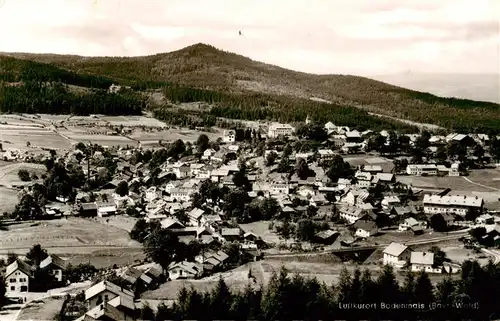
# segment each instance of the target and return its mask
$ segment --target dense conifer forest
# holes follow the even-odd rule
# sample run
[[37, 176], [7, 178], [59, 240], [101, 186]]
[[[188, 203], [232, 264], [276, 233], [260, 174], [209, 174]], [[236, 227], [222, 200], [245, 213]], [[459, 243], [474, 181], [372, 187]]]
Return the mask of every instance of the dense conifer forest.
[[218, 283], [210, 292], [200, 292], [190, 288], [181, 290], [173, 306], [160, 305], [156, 314], [147, 306], [142, 309], [140, 318], [150, 320], [331, 320], [489, 320], [498, 319], [500, 308], [498, 301], [500, 294], [500, 268], [492, 263], [482, 267], [476, 262], [468, 261], [463, 263], [461, 275], [457, 280], [447, 277], [434, 286], [426, 272], [407, 273], [401, 283], [396, 282], [395, 272], [387, 265], [377, 277], [373, 277], [368, 270], [363, 271], [355, 270], [352, 274], [346, 269], [342, 270], [338, 281], [331, 287], [314, 279], [288, 273], [285, 269], [273, 274], [265, 288], [249, 285], [241, 292], [231, 291], [221, 278]]

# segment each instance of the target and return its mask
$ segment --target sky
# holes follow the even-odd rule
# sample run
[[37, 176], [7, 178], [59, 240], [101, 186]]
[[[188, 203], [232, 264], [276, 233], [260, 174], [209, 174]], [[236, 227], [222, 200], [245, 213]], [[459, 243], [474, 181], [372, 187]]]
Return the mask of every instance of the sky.
[[0, 52], [19, 52], [74, 54], [88, 56], [137, 56], [177, 50], [192, 44], [202, 42], [261, 61], [300, 71], [323, 74], [331, 73], [344, 74], [373, 75], [404, 72], [473, 73], [500, 73], [500, 0], [0, 0]]

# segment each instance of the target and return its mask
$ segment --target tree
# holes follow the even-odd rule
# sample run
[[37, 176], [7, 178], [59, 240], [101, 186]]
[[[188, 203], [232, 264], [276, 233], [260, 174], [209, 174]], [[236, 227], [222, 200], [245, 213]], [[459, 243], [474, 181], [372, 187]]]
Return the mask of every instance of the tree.
[[438, 267], [442, 266], [446, 258], [446, 253], [443, 251], [437, 246], [432, 246], [428, 251], [434, 254], [434, 266]]
[[345, 162], [340, 155], [336, 155], [331, 161], [326, 164], [327, 169], [326, 174], [332, 182], [337, 182], [339, 178], [350, 178], [354, 176], [354, 171], [351, 167], [349, 163]]
[[415, 280], [413, 272], [407, 270], [401, 291], [403, 296], [404, 302], [408, 302], [411, 303], [415, 302]]
[[153, 231], [146, 239], [144, 243], [144, 251], [146, 256], [155, 262], [161, 265], [164, 271], [167, 272], [169, 266], [173, 261], [174, 263], [182, 250], [182, 246], [177, 237], [170, 235], [166, 229], [159, 228]]
[[3, 307], [4, 304], [6, 300], [5, 294], [6, 296], [6, 286], [4, 278], [2, 278], [4, 277], [0, 278], [0, 308]]
[[114, 192], [123, 197], [123, 196], [127, 196], [129, 193], [129, 187], [127, 182], [125, 181], [121, 181], [117, 186]]
[[418, 275], [415, 285], [415, 298], [418, 298], [418, 303], [424, 303], [427, 307], [434, 299], [433, 290], [433, 286], [430, 280], [428, 275], [425, 271], [421, 271]]
[[349, 297], [348, 302], [359, 303], [361, 298], [360, 293], [362, 285], [361, 284], [361, 272], [358, 267], [356, 268], [353, 275], [349, 292], [348, 299]]
[[142, 218], [137, 221], [136, 222], [134, 226], [130, 232], [130, 236], [131, 238], [140, 242], [143, 242], [146, 237], [150, 231], [149, 230], [150, 225], [143, 219]]
[[20, 169], [18, 172], [18, 176], [21, 181], [26, 182], [31, 180], [31, 178], [29, 172], [25, 169]]
[[200, 134], [196, 142], [197, 152], [201, 154], [202, 153], [207, 149], [208, 149], [210, 145], [210, 141], [207, 135], [203, 134]]
[[339, 276], [338, 284], [336, 289], [337, 291], [337, 300], [339, 303], [348, 302], [351, 291], [352, 281], [351, 276], [349, 272], [346, 267], [347, 266], [342, 266]]
[[18, 257], [15, 253], [11, 252], [8, 252], [7, 257], [7, 265], [9, 265], [15, 262], [18, 258]]
[[295, 234], [297, 239], [305, 241], [312, 241], [316, 232], [316, 226], [315, 222], [310, 219], [302, 219], [297, 222]]
[[139, 311], [139, 316], [140, 320], [155, 320], [155, 314], [153, 310], [149, 305], [150, 304], [144, 303], [146, 304], [143, 304]]
[[278, 173], [289, 173], [291, 167], [289, 157], [282, 157], [278, 165], [277, 170]]
[[390, 265], [385, 265], [382, 271], [377, 280], [377, 285], [379, 294], [377, 298], [379, 302], [397, 302], [398, 298], [399, 298], [400, 292], [399, 286], [395, 278], [393, 267]]
[[12, 214], [18, 219], [23, 220], [28, 220], [35, 219], [40, 216], [41, 216], [42, 212], [40, 206], [33, 197], [32, 195], [28, 194], [24, 194], [21, 199], [16, 206]]
[[446, 222], [441, 214], [436, 214], [432, 216], [430, 220], [430, 224], [433, 229], [438, 232], [444, 232], [448, 230]]
[[40, 244], [35, 244], [26, 255], [26, 259], [28, 263], [32, 265], [39, 266], [42, 261], [48, 257], [48, 254], [46, 250], [42, 248]]
[[297, 136], [310, 140], [321, 142], [325, 141], [328, 137], [326, 130], [322, 124], [317, 122], [312, 122], [314, 123], [306, 124], [304, 125], [297, 130]]
[[300, 179], [305, 180], [309, 176], [310, 172], [310, 170], [307, 163], [303, 158], [299, 158], [295, 166], [295, 172]]
[[210, 294], [210, 310], [213, 316], [213, 319], [219, 319], [226, 320], [230, 319], [229, 313], [228, 313], [232, 305], [232, 299], [233, 299], [228, 287], [222, 278], [220, 276], [216, 286]]
[[452, 304], [455, 300], [454, 301], [455, 287], [455, 282], [449, 277], [447, 277], [437, 284], [436, 289], [436, 293], [435, 298], [438, 304], [439, 303], [444, 305], [444, 306]]
[[273, 166], [275, 163], [277, 158], [277, 154], [275, 152], [272, 152], [268, 153], [265, 159], [265, 165], [268, 167]]

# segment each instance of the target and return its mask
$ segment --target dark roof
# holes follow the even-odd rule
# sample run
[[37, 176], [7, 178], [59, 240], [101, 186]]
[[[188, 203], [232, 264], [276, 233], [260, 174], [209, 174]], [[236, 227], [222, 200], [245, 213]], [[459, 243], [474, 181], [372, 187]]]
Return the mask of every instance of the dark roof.
[[361, 229], [366, 231], [370, 231], [377, 228], [377, 226], [375, 222], [371, 221], [357, 221], [354, 225], [357, 229]]
[[44, 268], [52, 264], [53, 265], [60, 268], [61, 269], [66, 269], [67, 265], [68, 265], [67, 261], [64, 260], [58, 256], [53, 254], [51, 254], [44, 260], [40, 263], [40, 268]]

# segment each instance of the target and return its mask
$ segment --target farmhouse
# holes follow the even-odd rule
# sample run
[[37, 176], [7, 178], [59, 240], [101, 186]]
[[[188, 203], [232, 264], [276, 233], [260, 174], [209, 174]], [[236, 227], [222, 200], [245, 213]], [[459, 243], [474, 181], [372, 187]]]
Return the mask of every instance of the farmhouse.
[[235, 142], [236, 138], [236, 134], [234, 130], [225, 130], [223, 134], [223, 142], [227, 143], [231, 143]]
[[50, 274], [54, 276], [55, 280], [60, 283], [63, 283], [64, 279], [64, 271], [66, 270], [67, 266], [67, 262], [58, 256], [53, 254], [51, 254], [45, 259], [40, 263], [40, 269], [47, 269], [50, 273]]
[[446, 195], [445, 196], [425, 194], [423, 200], [424, 212], [427, 214], [435, 214], [450, 213], [457, 214], [463, 216], [467, 215], [469, 213], [474, 212], [480, 215], [483, 211], [484, 202], [482, 198], [475, 196]]
[[290, 136], [292, 135], [294, 131], [294, 127], [288, 124], [281, 124], [277, 123], [275, 124], [271, 124], [269, 127], [268, 134], [268, 138], [276, 138], [279, 136]]
[[33, 275], [33, 268], [25, 262], [18, 260], [16, 260], [6, 268], [5, 277], [4, 277], [6, 285], [6, 295], [9, 296], [15, 293], [20, 292], [28, 292], [30, 288], [30, 281], [32, 281]]
[[168, 270], [170, 279], [172, 280], [181, 279], [193, 279], [197, 278], [201, 276], [203, 272], [203, 268], [202, 264], [191, 262], [184, 261], [182, 262], [175, 263], [170, 266]]
[[365, 221], [360, 220], [353, 224], [356, 229], [355, 236], [363, 238], [367, 238], [371, 236], [376, 235], [378, 232], [378, 228], [375, 222], [371, 221]]
[[399, 267], [403, 267], [408, 260], [410, 259], [411, 249], [407, 246], [403, 244], [392, 242], [389, 246], [384, 249], [383, 254], [383, 265], [391, 265]]
[[97, 215], [100, 217], [104, 217], [116, 214], [117, 208], [116, 210], [116, 205], [112, 203], [101, 203], [97, 204]]
[[410, 262], [411, 266], [411, 271], [416, 272], [420, 271], [424, 271], [428, 273], [441, 273], [441, 269], [433, 267], [434, 261], [434, 253], [428, 252], [411, 252]]
[[125, 299], [129, 299], [133, 301], [135, 295], [130, 291], [112, 283], [108, 281], [101, 281], [85, 291], [85, 300], [87, 303], [87, 308], [90, 310], [103, 303], [106, 303], [113, 299], [117, 297], [124, 297]]

